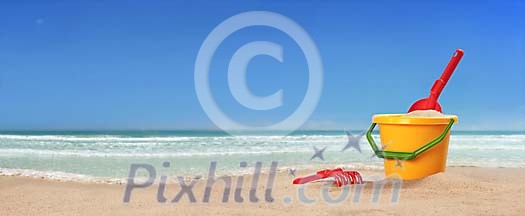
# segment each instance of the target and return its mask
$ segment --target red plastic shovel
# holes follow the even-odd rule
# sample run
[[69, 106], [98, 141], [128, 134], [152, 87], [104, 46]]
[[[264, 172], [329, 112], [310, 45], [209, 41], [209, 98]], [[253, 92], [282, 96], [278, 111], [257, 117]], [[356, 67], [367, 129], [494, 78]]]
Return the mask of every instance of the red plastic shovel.
[[453, 55], [447, 66], [444, 71], [440, 78], [436, 80], [430, 91], [430, 96], [427, 98], [421, 99], [415, 102], [410, 108], [408, 112], [411, 112], [417, 110], [434, 110], [442, 112], [441, 106], [437, 101], [441, 93], [448, 81], [455, 69], [462, 57], [464, 53], [464, 51], [458, 48]]

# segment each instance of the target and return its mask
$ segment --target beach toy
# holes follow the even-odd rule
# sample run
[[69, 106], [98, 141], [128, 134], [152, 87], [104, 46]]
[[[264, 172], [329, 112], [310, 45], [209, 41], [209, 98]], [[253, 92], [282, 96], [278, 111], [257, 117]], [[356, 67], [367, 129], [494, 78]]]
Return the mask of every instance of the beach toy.
[[[366, 137], [376, 156], [380, 158], [384, 158], [384, 168], [386, 176], [400, 178], [406, 180], [410, 180], [423, 178], [433, 174], [445, 171], [450, 133], [450, 130], [453, 124], [458, 121], [458, 117], [453, 115], [445, 115], [441, 114], [441, 106], [436, 102], [439, 96], [444, 87], [463, 55], [463, 50], [457, 49], [441, 77], [433, 85], [429, 98], [422, 99], [418, 101], [411, 106], [409, 111], [416, 111], [408, 114], [381, 114], [372, 116], [372, 124], [367, 132]], [[372, 136], [372, 132], [377, 124], [379, 124], [379, 132], [382, 148], [380, 149], [376, 144]], [[418, 112], [422, 113], [422, 115], [411, 115]], [[427, 115], [434, 113], [436, 115]]]
[[437, 101], [441, 93], [448, 81], [457, 66], [463, 55], [464, 51], [460, 49], [457, 49], [446, 67], [444, 71], [439, 79], [435, 81], [431, 89], [430, 94], [428, 98], [421, 99], [415, 102], [410, 108], [408, 112], [411, 112], [415, 110], [434, 110], [442, 112], [441, 106]]
[[[453, 123], [457, 122], [457, 116], [449, 115], [441, 117], [409, 117], [404, 114], [381, 114], [373, 116], [372, 121], [373, 122], [366, 135], [368, 141], [376, 156], [380, 158], [384, 158], [384, 168], [386, 177], [396, 175], [402, 179], [407, 180], [419, 179], [433, 174], [445, 171], [450, 132]], [[380, 139], [382, 144], [382, 149], [378, 148], [372, 136], [372, 132], [377, 124], [379, 124]]]
[[340, 168], [332, 169], [321, 170], [312, 175], [297, 178], [293, 180], [293, 184], [303, 184], [315, 181], [325, 180], [328, 181], [333, 181], [337, 187], [341, 187], [345, 185], [354, 184], [362, 184], [363, 182], [362, 175], [358, 171], [354, 171], [344, 170]]

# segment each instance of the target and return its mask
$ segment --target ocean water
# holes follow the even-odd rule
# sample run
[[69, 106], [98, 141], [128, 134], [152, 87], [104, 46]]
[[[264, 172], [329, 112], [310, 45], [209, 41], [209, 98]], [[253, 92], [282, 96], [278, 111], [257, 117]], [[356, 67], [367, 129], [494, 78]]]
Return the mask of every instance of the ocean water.
[[[159, 173], [171, 175], [207, 175], [210, 162], [217, 161], [217, 174], [236, 174], [253, 172], [253, 165], [258, 161], [263, 162], [263, 170], [268, 170], [272, 161], [278, 161], [280, 171], [290, 168], [303, 169], [329, 168], [341, 165], [356, 169], [382, 169], [382, 159], [375, 158], [364, 136], [360, 142], [362, 153], [352, 149], [340, 152], [347, 142], [347, 138], [343, 131], [300, 131], [284, 137], [267, 134], [248, 134], [244, 136], [230, 136], [222, 132], [210, 131], [160, 131], [134, 132], [128, 131], [102, 132], [33, 132], [26, 131], [22, 132], [0, 132], [0, 175], [18, 175], [75, 180], [112, 179], [122, 179], [127, 177], [131, 163], [147, 163], [153, 165]], [[448, 166], [511, 167], [525, 167], [525, 134], [521, 132], [456, 132], [452, 133], [449, 147]], [[314, 153], [313, 146], [326, 149], [323, 161], [318, 159], [310, 160]], [[161, 167], [164, 161], [170, 161], [172, 165], [168, 168]], [[244, 168], [239, 167], [239, 162], [248, 162], [248, 167]], [[379, 140], [378, 134], [374, 134], [374, 139]], [[363, 133], [354, 130], [354, 134]]]

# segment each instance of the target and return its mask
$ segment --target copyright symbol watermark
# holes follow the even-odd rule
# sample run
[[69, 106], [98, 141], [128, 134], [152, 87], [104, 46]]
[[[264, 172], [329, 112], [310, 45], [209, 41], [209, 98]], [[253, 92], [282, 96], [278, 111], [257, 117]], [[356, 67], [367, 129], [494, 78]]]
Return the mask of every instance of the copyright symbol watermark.
[[[196, 59], [194, 76], [195, 88], [201, 106], [210, 119], [221, 129], [230, 134], [235, 135], [245, 130], [256, 131], [272, 131], [282, 135], [286, 135], [300, 127], [310, 116], [316, 108], [321, 95], [323, 83], [323, 70], [322, 61], [317, 47], [310, 36], [299, 24], [284, 16], [276, 13], [264, 11], [253, 11], [239, 14], [225, 20], [212, 30], [201, 46]], [[209, 82], [209, 75], [210, 65], [216, 50], [219, 46], [228, 36], [237, 31], [250, 26], [263, 26], [275, 28], [285, 33], [296, 42], [304, 54], [308, 67], [309, 79], [305, 96], [301, 103], [293, 113], [283, 120], [274, 124], [265, 126], [256, 126], [246, 125], [233, 120], [222, 111], [215, 101], [211, 93]], [[247, 66], [251, 59], [258, 55], [265, 55], [270, 56], [283, 63], [283, 47], [277, 43], [266, 41], [255, 41], [244, 45], [235, 52], [230, 61], [228, 69], [228, 86], [235, 100], [245, 107], [254, 110], [268, 110], [277, 108], [283, 105], [283, 90], [281, 89], [270, 95], [262, 97], [253, 95], [249, 90], [246, 80], [246, 72]]]

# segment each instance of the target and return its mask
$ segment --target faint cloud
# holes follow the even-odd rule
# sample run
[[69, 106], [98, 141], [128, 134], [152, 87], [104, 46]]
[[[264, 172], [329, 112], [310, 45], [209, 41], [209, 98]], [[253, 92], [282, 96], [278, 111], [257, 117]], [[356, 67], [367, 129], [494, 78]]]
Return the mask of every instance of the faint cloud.
[[35, 23], [41, 25], [39, 24], [44, 24], [45, 21], [43, 19], [39, 18], [40, 19], [36, 19], [35, 22]]

